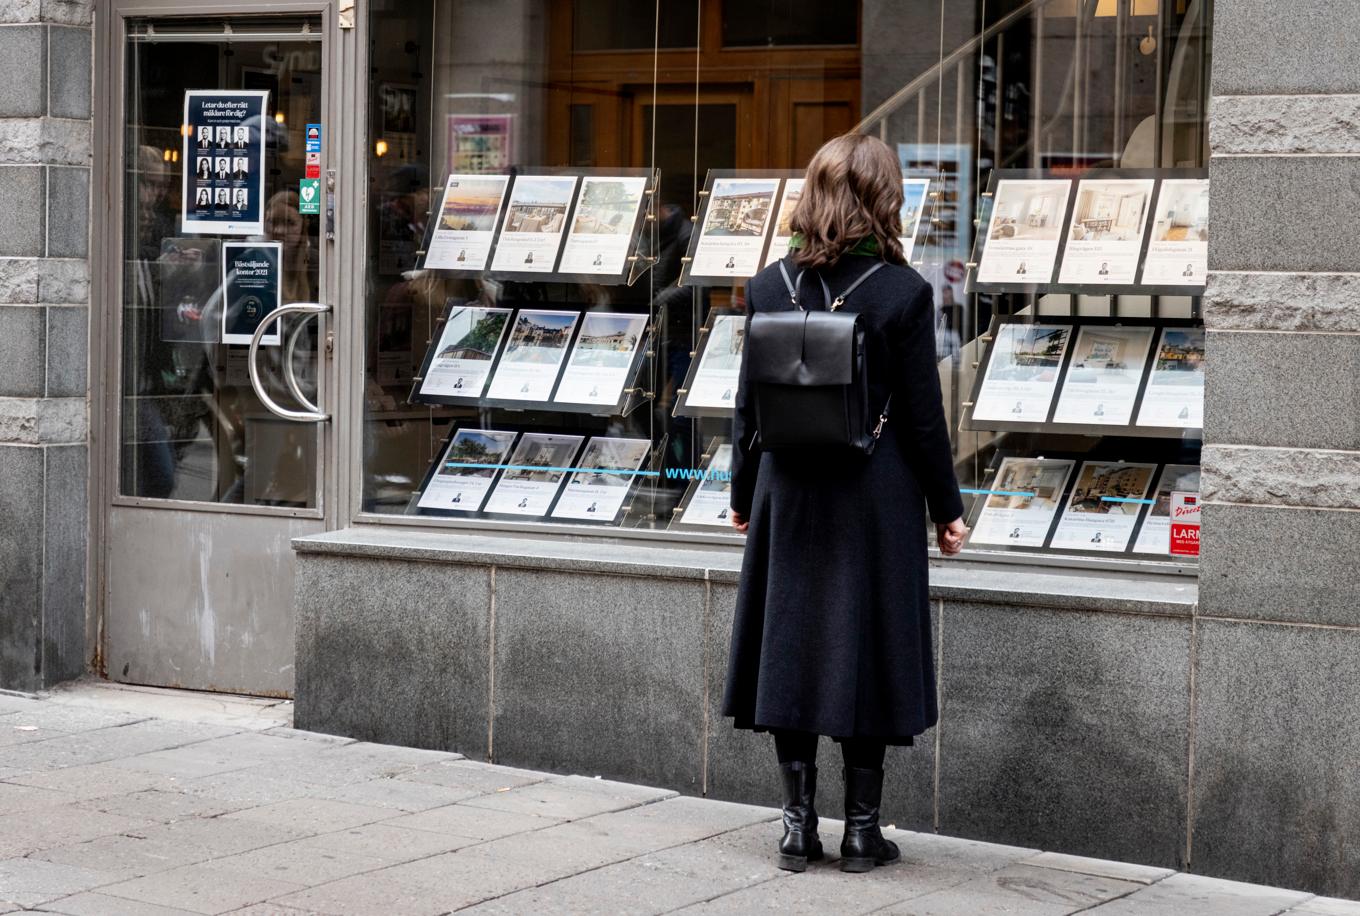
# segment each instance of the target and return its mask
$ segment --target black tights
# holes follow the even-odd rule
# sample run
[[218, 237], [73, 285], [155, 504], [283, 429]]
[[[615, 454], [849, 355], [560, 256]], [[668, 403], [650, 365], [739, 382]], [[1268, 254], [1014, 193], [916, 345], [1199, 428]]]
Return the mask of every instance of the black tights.
[[[781, 764], [800, 762], [816, 763], [818, 735], [814, 733], [782, 729], [771, 729], [774, 736], [778, 759]], [[882, 770], [886, 749], [885, 742], [869, 738], [844, 738], [839, 741], [845, 766], [856, 769]]]

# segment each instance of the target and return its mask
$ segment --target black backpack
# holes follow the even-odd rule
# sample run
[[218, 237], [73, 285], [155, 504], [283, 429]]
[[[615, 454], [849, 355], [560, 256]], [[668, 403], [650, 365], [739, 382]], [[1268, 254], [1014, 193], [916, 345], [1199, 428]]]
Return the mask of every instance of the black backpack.
[[864, 321], [859, 314], [837, 311], [849, 295], [884, 264], [878, 261], [833, 300], [824, 280], [818, 275], [828, 309], [808, 312], [797, 298], [804, 271], [793, 282], [782, 259], [778, 266], [795, 310], [752, 314], [744, 352], [761, 447], [769, 450], [846, 447], [871, 454], [887, 420], [891, 395], [879, 413], [870, 408]]

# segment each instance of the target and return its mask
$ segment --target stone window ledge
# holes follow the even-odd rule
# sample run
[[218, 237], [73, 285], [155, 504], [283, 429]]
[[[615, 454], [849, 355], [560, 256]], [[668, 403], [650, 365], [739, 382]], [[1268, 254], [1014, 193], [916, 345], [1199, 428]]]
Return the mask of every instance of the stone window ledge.
[[[736, 583], [742, 556], [740, 548], [713, 549], [530, 536], [491, 535], [441, 531], [437, 532], [365, 526], [294, 539], [292, 543], [297, 554], [538, 569]], [[1139, 572], [1041, 569], [1015, 565], [948, 560], [931, 562], [931, 598], [1018, 606], [1186, 617], [1194, 615], [1198, 600], [1198, 582], [1185, 577]]]

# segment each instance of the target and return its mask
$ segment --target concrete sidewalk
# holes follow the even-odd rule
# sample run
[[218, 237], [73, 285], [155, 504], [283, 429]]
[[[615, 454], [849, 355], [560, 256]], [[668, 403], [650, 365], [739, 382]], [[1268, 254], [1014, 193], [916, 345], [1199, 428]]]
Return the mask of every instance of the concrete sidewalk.
[[[673, 792], [576, 776], [560, 776], [487, 765], [445, 753], [375, 745], [291, 730], [288, 703], [86, 683], [37, 700], [0, 694], [0, 910], [107, 916], [206, 913], [297, 914], [581, 913], [808, 914], [1103, 914], [1360, 916], [1358, 903], [1135, 866], [892, 830], [906, 861], [863, 876], [843, 875], [832, 861], [796, 876], [773, 867], [778, 811], [679, 796]], [[824, 821], [823, 839], [832, 851], [839, 842], [839, 822]]]

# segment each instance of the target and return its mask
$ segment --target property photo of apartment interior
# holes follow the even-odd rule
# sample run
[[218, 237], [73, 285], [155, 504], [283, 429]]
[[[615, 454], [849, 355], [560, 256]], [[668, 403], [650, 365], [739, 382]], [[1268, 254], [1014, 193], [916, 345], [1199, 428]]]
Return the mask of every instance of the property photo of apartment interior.
[[1075, 241], [1130, 241], [1140, 238], [1149, 197], [1150, 182], [1087, 182], [1079, 191], [1072, 221], [1071, 238]]
[[1181, 184], [1166, 181], [1162, 188], [1157, 217], [1153, 232], [1153, 242], [1208, 241], [1208, 215], [1209, 207], [1207, 183], [1198, 182]]
[[1067, 187], [1066, 182], [1040, 183], [1009, 182], [998, 189], [990, 235], [992, 239], [1056, 241], [1060, 232]]

